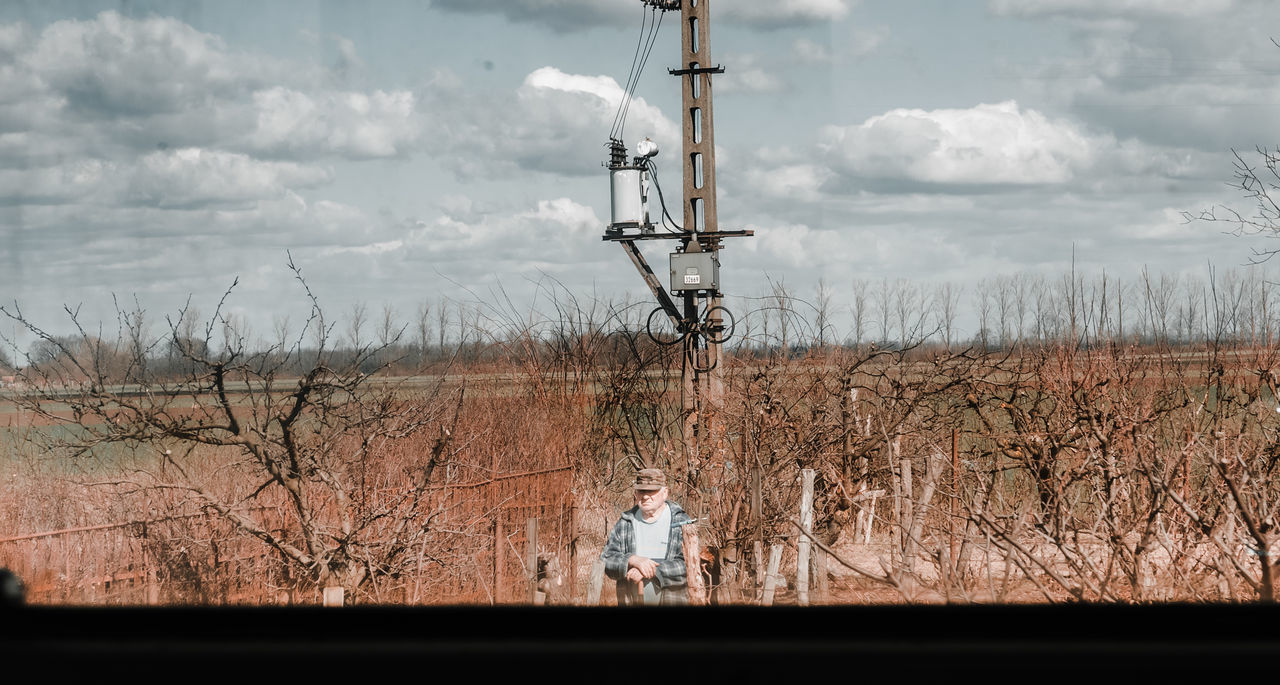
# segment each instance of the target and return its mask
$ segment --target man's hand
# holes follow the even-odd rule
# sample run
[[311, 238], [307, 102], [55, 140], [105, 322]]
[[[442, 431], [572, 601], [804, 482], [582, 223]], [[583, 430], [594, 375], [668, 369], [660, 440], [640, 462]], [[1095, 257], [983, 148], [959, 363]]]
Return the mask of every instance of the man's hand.
[[633, 571], [637, 571], [642, 578], [654, 578], [657, 567], [657, 563], [651, 559], [635, 555], [631, 555], [628, 560], [628, 570], [627, 577], [630, 578]]
[[627, 579], [638, 585], [642, 584], [644, 578], [639, 570], [635, 568], [629, 568], [626, 574]]

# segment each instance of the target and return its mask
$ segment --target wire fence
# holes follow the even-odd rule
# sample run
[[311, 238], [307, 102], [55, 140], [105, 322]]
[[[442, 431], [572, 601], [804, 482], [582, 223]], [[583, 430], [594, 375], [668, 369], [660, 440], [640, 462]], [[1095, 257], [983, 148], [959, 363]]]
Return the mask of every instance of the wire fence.
[[[298, 575], [298, 570], [260, 541], [241, 532], [228, 520], [208, 512], [177, 515], [0, 537], [0, 565], [16, 573], [26, 585], [27, 601], [33, 604], [96, 605], [223, 604], [265, 605], [320, 602], [322, 589]], [[358, 593], [361, 602], [408, 604], [481, 604], [529, 602], [538, 568], [529, 569], [530, 559], [570, 569], [576, 564], [575, 525], [571, 467], [508, 474], [477, 482], [432, 486], [425, 503], [427, 530], [418, 543], [406, 572], [372, 574]], [[266, 531], [284, 531], [290, 522], [285, 506], [259, 506], [244, 512]], [[537, 548], [530, 553], [528, 536], [531, 520], [536, 522]]]

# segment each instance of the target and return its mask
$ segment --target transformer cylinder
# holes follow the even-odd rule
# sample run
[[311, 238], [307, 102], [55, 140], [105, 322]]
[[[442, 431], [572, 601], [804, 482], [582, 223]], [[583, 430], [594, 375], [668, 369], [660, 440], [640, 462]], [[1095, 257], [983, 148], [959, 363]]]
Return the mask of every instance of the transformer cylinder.
[[618, 227], [626, 226], [630, 227], [641, 226], [645, 221], [645, 212], [641, 181], [642, 171], [637, 168], [617, 168], [611, 170], [612, 225]]

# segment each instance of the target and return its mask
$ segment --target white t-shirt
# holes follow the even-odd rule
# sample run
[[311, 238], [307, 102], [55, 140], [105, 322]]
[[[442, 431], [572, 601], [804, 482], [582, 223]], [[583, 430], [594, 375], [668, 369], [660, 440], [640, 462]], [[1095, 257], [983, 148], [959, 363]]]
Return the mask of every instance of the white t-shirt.
[[[644, 557], [660, 562], [666, 558], [670, 534], [671, 520], [671, 508], [664, 503], [663, 507], [654, 521], [646, 521], [639, 511], [635, 517], [633, 529], [635, 538], [636, 550], [635, 554]], [[657, 604], [658, 600], [656, 591], [651, 580], [645, 580], [644, 585], [644, 605]]]

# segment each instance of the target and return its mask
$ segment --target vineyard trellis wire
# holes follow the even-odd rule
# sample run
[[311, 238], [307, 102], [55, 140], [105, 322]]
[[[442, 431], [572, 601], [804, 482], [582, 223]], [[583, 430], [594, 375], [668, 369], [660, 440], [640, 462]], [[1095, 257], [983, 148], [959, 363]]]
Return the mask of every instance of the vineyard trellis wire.
[[[151, 519], [54, 530], [0, 538], [0, 562], [26, 582], [28, 601], [39, 604], [251, 604], [318, 603], [321, 589], [289, 574], [289, 567], [254, 539], [236, 533], [229, 523], [209, 514], [199, 512]], [[539, 553], [571, 569], [576, 551], [571, 467], [565, 466], [521, 473], [505, 474], [484, 481], [432, 485], [424, 514], [434, 532], [423, 540], [414, 573], [375, 576], [361, 602], [406, 604], [481, 604], [522, 602], [527, 596], [528, 578], [524, 552], [527, 519], [539, 520]], [[267, 528], [283, 529], [285, 509], [259, 505], [246, 512]]]

